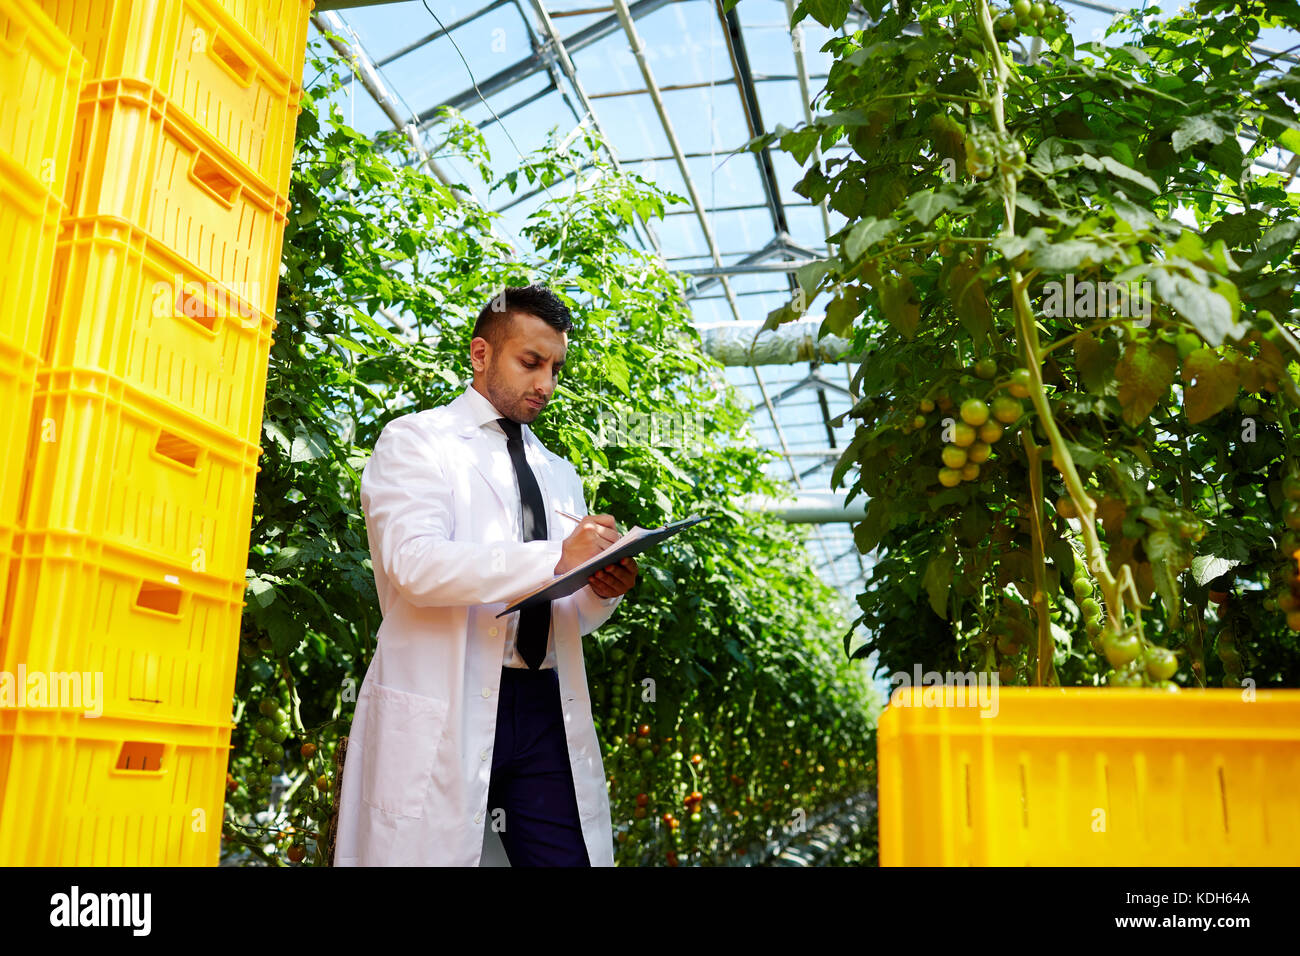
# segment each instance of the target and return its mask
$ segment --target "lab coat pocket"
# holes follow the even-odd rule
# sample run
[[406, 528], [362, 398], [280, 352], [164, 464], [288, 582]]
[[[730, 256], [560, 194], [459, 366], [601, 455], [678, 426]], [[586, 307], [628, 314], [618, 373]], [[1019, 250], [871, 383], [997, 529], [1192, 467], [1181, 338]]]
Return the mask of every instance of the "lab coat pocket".
[[363, 747], [365, 756], [362, 770], [361, 797], [364, 802], [378, 809], [397, 816], [412, 818], [423, 817], [441, 743], [445, 732], [448, 704], [446, 700], [414, 694], [376, 683], [371, 686]]

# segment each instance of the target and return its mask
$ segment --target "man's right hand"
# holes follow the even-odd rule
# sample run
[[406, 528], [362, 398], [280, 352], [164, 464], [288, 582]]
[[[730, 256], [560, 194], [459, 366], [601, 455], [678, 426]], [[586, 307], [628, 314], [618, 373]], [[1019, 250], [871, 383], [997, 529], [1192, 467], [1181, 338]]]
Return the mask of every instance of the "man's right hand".
[[603, 514], [585, 516], [576, 528], [564, 539], [561, 558], [555, 569], [555, 574], [563, 574], [594, 557], [618, 540], [620, 536], [613, 515]]

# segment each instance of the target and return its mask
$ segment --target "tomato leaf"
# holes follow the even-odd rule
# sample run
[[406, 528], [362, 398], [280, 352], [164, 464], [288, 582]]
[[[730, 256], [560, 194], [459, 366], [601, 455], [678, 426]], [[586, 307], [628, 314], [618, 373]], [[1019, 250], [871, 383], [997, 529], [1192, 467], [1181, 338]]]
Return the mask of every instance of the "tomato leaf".
[[1191, 556], [1180, 540], [1164, 530], [1154, 530], [1145, 537], [1144, 545], [1150, 564], [1153, 586], [1163, 601], [1170, 624], [1176, 625], [1179, 621], [1180, 594], [1179, 575], [1191, 565]]
[[931, 608], [935, 614], [944, 619], [948, 619], [947, 600], [956, 560], [951, 552], [945, 548], [931, 553], [923, 578], [923, 584], [926, 589]]
[[1184, 275], [1165, 263], [1151, 269], [1151, 273], [1157, 295], [1190, 322], [1210, 346], [1219, 346], [1226, 338], [1238, 338], [1241, 330], [1237, 320], [1237, 302], [1212, 289], [1206, 284]]
[[992, 313], [976, 268], [966, 259], [952, 268], [947, 281], [956, 313], [963, 326], [976, 342], [982, 342], [991, 332]]
[[1190, 353], [1184, 360], [1181, 379], [1188, 384], [1184, 391], [1187, 420], [1191, 425], [1206, 420], [1229, 406], [1237, 396], [1239, 381], [1235, 363], [1223, 360], [1210, 348], [1200, 348]]
[[854, 527], [854, 538], [860, 553], [866, 554], [875, 549], [889, 524], [890, 510], [886, 500], [877, 498], [872, 500], [868, 507], [864, 520]]
[[844, 244], [844, 252], [850, 264], [856, 262], [869, 247], [887, 236], [899, 228], [897, 220], [868, 217], [855, 224], [848, 234]]
[[946, 192], [937, 192], [930, 190], [926, 190], [911, 195], [904, 204], [922, 225], [928, 226], [934, 219], [945, 211], [955, 209], [958, 204], [956, 198]]
[[1132, 427], [1145, 420], [1158, 403], [1166, 396], [1175, 378], [1177, 367], [1177, 351], [1172, 345], [1161, 343], [1153, 347], [1134, 343], [1128, 346], [1115, 370], [1119, 384], [1119, 400], [1123, 409], [1124, 420]]
[[1202, 142], [1216, 144], [1224, 140], [1225, 131], [1211, 119], [1205, 116], [1191, 116], [1184, 119], [1172, 133], [1172, 147], [1176, 153], [1181, 153], [1192, 146]]
[[1093, 333], [1083, 333], [1075, 339], [1073, 345], [1076, 357], [1076, 366], [1082, 384], [1087, 391], [1097, 394], [1104, 394], [1110, 389], [1114, 376], [1114, 369], [1119, 356], [1119, 343], [1112, 338], [1100, 343]]
[[862, 313], [856, 287], [850, 287], [830, 301], [827, 306], [824, 320], [818, 335], [830, 334], [842, 337], [848, 335], [853, 319]]
[[910, 340], [914, 338], [919, 320], [919, 304], [910, 300], [913, 289], [912, 281], [906, 276], [898, 277], [887, 275], [881, 278], [879, 289], [881, 305], [886, 317], [904, 337]]

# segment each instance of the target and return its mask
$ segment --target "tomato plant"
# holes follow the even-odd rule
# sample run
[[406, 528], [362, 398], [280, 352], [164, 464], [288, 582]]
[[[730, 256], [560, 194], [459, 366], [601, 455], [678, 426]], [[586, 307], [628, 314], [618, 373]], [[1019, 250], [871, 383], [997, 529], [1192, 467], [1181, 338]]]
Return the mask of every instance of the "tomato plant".
[[[1266, 151], [1300, 149], [1300, 75], [1293, 56], [1259, 54], [1251, 48], [1263, 28], [1300, 26], [1300, 7], [1268, 0], [1204, 0], [1169, 16], [1119, 15], [1109, 31], [1116, 42], [1076, 43], [1058, 7], [1016, 0], [1008, 9], [980, 0], [867, 3], [871, 26], [829, 39], [831, 66], [811, 123], [754, 140], [778, 144], [806, 168], [796, 192], [845, 216], [827, 258], [801, 270], [800, 298], [768, 315], [768, 328], [797, 317], [796, 303], [826, 300], [824, 331], [851, 338], [864, 358], [854, 377], [856, 433], [832, 480], [870, 499], [855, 542], [878, 557], [860, 604], [872, 637], [857, 653], [878, 653], [881, 668], [973, 666], [1032, 683], [1160, 684], [1171, 680], [1295, 684], [1300, 678], [1300, 646], [1280, 599], [1296, 591], [1300, 485], [1295, 326], [1300, 202], [1287, 173], [1252, 166]], [[903, 430], [932, 398], [945, 415], [954, 406], [992, 451], [985, 461], [957, 460], [962, 442], [935, 422]], [[839, 29], [847, 9], [829, 0], [804, 0], [794, 14]], [[1208, 614], [1206, 584], [1230, 571], [1237, 584], [1233, 598]], [[1025, 645], [1002, 636], [1013, 618], [1031, 631]], [[1033, 56], [1012, 57], [1026, 33], [1040, 39]]]

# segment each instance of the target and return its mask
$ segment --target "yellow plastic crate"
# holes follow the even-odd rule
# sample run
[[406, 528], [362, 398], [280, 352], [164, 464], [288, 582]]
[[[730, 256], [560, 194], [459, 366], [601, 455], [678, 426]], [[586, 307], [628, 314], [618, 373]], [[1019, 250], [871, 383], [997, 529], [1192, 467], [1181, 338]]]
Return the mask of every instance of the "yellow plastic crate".
[[[220, 4], [209, 0], [118, 0], [93, 4], [80, 0], [45, 0], [45, 10], [87, 58], [86, 81], [128, 78], [153, 86], [194, 123], [227, 149], [277, 194], [285, 195], [289, 183], [294, 131], [301, 94], [301, 53], [292, 73]], [[258, 20], [264, 35], [277, 42], [297, 25], [287, 22], [308, 9], [300, 3], [276, 3], [277, 22]], [[266, 12], [260, 7], [247, 13], [260, 18]]]
[[216, 866], [219, 858], [231, 729], [229, 722], [206, 725], [132, 721], [109, 717], [87, 718], [78, 712], [0, 708], [0, 866]]
[[74, 532], [100, 537], [110, 543], [198, 572], [242, 582], [246, 568], [259, 447], [235, 439], [194, 416], [178, 414], [105, 372], [80, 369], [38, 370], [32, 434], [27, 457], [29, 476], [20, 519], [25, 530]]
[[61, 206], [60, 199], [29, 175], [15, 160], [0, 151], [0, 256], [4, 257], [4, 274], [0, 286], [0, 340], [34, 357], [40, 350]]
[[[27, 447], [35, 386], [58, 223], [59, 201], [11, 158], [0, 151], [0, 260], [7, 264], [0, 285], [0, 456], [0, 528], [14, 528], [19, 514], [24, 475], [24, 451]], [[3, 584], [0, 580], [0, 613], [3, 613]]]
[[218, 0], [220, 7], [236, 22], [254, 38], [280, 68], [296, 82], [301, 80], [308, 34], [309, 15], [314, 6], [313, 0]]
[[0, 0], [0, 152], [8, 156], [44, 189], [60, 193], [71, 147], [73, 122], [84, 64], [81, 54], [31, 0]]
[[183, 722], [216, 723], [230, 719], [245, 581], [224, 579], [146, 557], [86, 535], [18, 532], [10, 573], [10, 604], [6, 620], [0, 626], [0, 669], [10, 674], [68, 672], [103, 674], [102, 712], [110, 717]]
[[269, 350], [275, 322], [248, 304], [226, 295], [223, 287], [209, 276], [200, 273], [142, 231], [111, 219], [68, 220], [58, 245], [51, 289], [51, 322], [41, 359], [52, 369], [98, 369], [111, 373], [142, 393], [173, 406], [177, 412], [208, 423], [242, 441], [255, 444], [260, 436]]
[[1248, 701], [1239, 690], [1186, 690], [1176, 693], [1114, 688], [996, 688], [985, 718], [974, 689], [952, 688], [953, 702], [939, 706], [943, 688], [930, 688], [932, 706], [924, 706], [926, 688], [899, 689], [880, 719], [878, 734], [880, 860], [882, 865], [1294, 866], [1300, 863], [1300, 691], [1259, 691]]
[[126, 79], [90, 83], [83, 87], [77, 118], [77, 131], [65, 200], [68, 219], [111, 218], [140, 228], [200, 272], [211, 276], [237, 298], [267, 315], [274, 315], [287, 202], [258, 179], [249, 177], [220, 145], [150, 85]]

